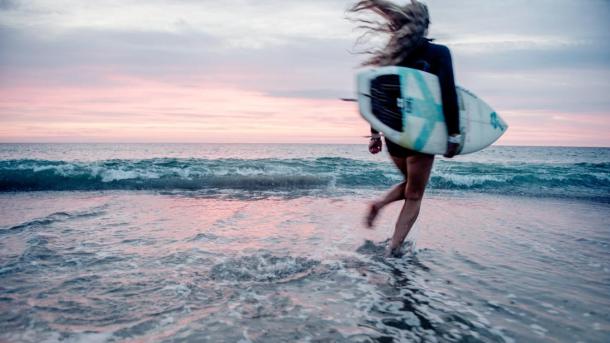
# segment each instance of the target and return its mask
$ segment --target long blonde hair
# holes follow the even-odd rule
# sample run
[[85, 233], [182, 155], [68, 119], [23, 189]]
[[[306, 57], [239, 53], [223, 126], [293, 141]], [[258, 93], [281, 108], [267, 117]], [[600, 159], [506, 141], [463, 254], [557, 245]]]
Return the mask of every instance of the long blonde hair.
[[362, 64], [364, 65], [385, 66], [398, 64], [403, 60], [418, 46], [426, 39], [427, 30], [430, 23], [428, 10], [426, 5], [416, 0], [411, 0], [411, 2], [403, 6], [398, 5], [386, 0], [360, 0], [351, 7], [349, 11], [355, 13], [366, 11], [371, 11], [377, 14], [383, 18], [385, 22], [378, 22], [360, 18], [354, 20], [361, 23], [359, 27], [367, 30], [359, 39], [357, 43], [364, 37], [368, 35], [382, 34], [390, 36], [384, 48], [372, 51], [370, 50], [363, 52], [373, 55]]

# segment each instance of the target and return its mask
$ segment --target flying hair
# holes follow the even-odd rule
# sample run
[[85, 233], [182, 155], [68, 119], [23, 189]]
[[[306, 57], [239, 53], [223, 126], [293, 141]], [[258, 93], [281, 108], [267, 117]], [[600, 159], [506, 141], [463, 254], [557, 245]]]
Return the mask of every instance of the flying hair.
[[382, 21], [376, 21], [359, 18], [353, 20], [361, 24], [357, 28], [367, 30], [355, 43], [360, 44], [366, 37], [371, 36], [388, 35], [388, 41], [382, 49], [364, 51], [363, 53], [373, 55], [361, 65], [368, 66], [382, 66], [397, 65], [425, 40], [428, 28], [430, 23], [428, 10], [426, 5], [416, 0], [412, 0], [407, 4], [402, 6], [386, 0], [359, 0], [348, 11], [352, 13], [372, 12], [381, 17]]

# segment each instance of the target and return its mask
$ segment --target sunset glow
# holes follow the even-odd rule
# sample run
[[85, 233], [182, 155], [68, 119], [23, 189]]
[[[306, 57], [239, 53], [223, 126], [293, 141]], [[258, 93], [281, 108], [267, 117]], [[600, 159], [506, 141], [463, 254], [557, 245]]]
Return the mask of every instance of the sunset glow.
[[[269, 0], [247, 5], [231, 1], [216, 4], [160, 1], [83, 4], [67, 0], [58, 2], [36, 1], [0, 1], [0, 142], [242, 142], [363, 143], [369, 128], [357, 113], [356, 105], [339, 101], [339, 97], [353, 97], [353, 77], [362, 56], [349, 53], [358, 34], [344, 15], [350, 1], [287, 4]], [[535, 15], [523, 16], [523, 12], [540, 14], [551, 5], [535, 4], [534, 9], [497, 3], [478, 6], [460, 6], [451, 1], [428, 1], [433, 20], [431, 36], [452, 49], [457, 82], [487, 100], [511, 126], [498, 144], [600, 146], [610, 146], [610, 43], [604, 26], [610, 12], [607, 2], [571, 3], [547, 13], [555, 19], [541, 22]], [[570, 13], [578, 5], [582, 17], [570, 18], [579, 29], [569, 32], [561, 23]], [[477, 27], [490, 26], [486, 18], [502, 15], [486, 32], [477, 32]]]

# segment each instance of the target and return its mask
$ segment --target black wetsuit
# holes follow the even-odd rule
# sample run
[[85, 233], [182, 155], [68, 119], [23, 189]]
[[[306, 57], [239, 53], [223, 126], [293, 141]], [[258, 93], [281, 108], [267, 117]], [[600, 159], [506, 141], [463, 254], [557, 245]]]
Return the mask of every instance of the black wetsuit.
[[[448, 134], [460, 134], [459, 121], [459, 112], [457, 96], [455, 85], [451, 55], [449, 50], [446, 46], [432, 43], [426, 39], [422, 44], [411, 53], [399, 66], [407, 67], [424, 71], [436, 75], [439, 79], [441, 91], [442, 103], [445, 120], [447, 126]], [[402, 147], [386, 139], [386, 145], [390, 155], [398, 157], [406, 157], [412, 155], [421, 153]], [[371, 128], [371, 133], [377, 133], [377, 131]]]

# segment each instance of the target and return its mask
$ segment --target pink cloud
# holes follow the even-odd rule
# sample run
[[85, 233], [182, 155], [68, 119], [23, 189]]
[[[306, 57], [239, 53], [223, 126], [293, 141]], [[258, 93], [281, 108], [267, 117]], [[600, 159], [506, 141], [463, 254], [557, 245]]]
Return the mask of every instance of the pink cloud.
[[554, 111], [524, 110], [513, 111], [507, 110], [498, 112], [509, 122], [510, 127], [507, 133], [499, 140], [498, 144], [511, 145], [537, 145], [560, 146], [610, 146], [610, 135], [606, 134], [610, 131], [610, 113], [559, 113]]
[[109, 73], [106, 78], [112, 81], [111, 85], [86, 88], [70, 86], [22, 85], [2, 89], [0, 95], [0, 120], [4, 124], [0, 134], [3, 141], [160, 141], [217, 142], [353, 141], [366, 130], [366, 125], [358, 116], [353, 104], [342, 103], [337, 99], [312, 99], [273, 97], [257, 91], [251, 91], [214, 84], [207, 81], [191, 82], [187, 85], [169, 83]]
[[[59, 85], [51, 87], [38, 77], [35, 81], [22, 79], [14, 84], [0, 88], [0, 140], [6, 142], [16, 141], [73, 142], [301, 142], [327, 143], [364, 143], [362, 136], [367, 134], [367, 124], [358, 116], [356, 105], [333, 99], [314, 99], [271, 96], [260, 91], [245, 90], [193, 76], [186, 82], [169, 82], [128, 76], [107, 70], [104, 74], [105, 82], [87, 87]], [[609, 113], [561, 113], [550, 111], [520, 109], [512, 110], [507, 108], [498, 110], [511, 127], [498, 143], [506, 145], [549, 145], [610, 146], [610, 126]]]

